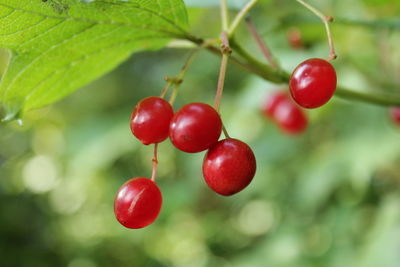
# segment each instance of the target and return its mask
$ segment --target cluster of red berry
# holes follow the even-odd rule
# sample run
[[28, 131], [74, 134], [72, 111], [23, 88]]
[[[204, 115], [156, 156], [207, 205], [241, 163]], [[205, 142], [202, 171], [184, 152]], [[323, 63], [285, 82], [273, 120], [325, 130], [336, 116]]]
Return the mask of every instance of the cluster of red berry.
[[[180, 150], [189, 153], [195, 153], [207, 150], [203, 163], [203, 176], [208, 186], [217, 193], [226, 196], [232, 195], [244, 189], [253, 179], [256, 169], [256, 159], [250, 147], [242, 141], [228, 137], [218, 142], [223, 126], [220, 116], [216, 110], [208, 104], [200, 103], [191, 103], [184, 106], [175, 113], [170, 103], [160, 97], [149, 97], [140, 101], [135, 107], [131, 117], [130, 125], [133, 135], [146, 145], [160, 143], [169, 137], [173, 145]], [[142, 177], [129, 179], [119, 190], [114, 201], [114, 210], [117, 220], [124, 226], [128, 228], [141, 228], [150, 224], [157, 218], [161, 208], [162, 202], [161, 192], [154, 181], [154, 177], [150, 179]]]

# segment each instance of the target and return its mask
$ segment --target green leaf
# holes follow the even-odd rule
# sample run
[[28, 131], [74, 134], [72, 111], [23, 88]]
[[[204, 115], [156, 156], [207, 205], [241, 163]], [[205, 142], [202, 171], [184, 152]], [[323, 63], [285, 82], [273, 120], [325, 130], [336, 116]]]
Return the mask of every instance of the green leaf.
[[0, 99], [7, 113], [6, 119], [13, 119], [22, 112], [47, 105], [69, 94], [76, 89], [86, 84], [115, 67], [133, 52], [146, 49], [158, 49], [165, 45], [171, 38], [184, 38], [187, 25], [187, 16], [185, 6], [182, 0], [132, 0], [128, 1], [106, 0], [94, 1], [87, 3], [76, 0], [0, 0], [0, 46], [9, 49], [12, 54], [7, 70], [0, 83]]

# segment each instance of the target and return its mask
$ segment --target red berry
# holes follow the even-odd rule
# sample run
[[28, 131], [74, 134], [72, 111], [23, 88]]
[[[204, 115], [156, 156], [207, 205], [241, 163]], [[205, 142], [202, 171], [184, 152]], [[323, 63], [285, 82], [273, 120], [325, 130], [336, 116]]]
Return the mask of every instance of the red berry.
[[290, 78], [290, 91], [293, 98], [299, 105], [305, 108], [316, 108], [321, 106], [328, 102], [333, 95], [336, 89], [336, 73], [334, 67], [327, 61], [322, 59], [315, 58], [309, 59], [299, 64], [293, 72]]
[[287, 35], [288, 41], [291, 47], [295, 49], [299, 49], [303, 48], [303, 45], [301, 33], [298, 29], [294, 28], [289, 30]]
[[269, 118], [274, 120], [278, 125], [283, 132], [290, 134], [298, 134], [302, 133], [306, 129], [308, 122], [306, 114], [303, 111], [286, 93], [282, 92], [277, 92], [268, 98], [262, 108], [265, 115]]
[[152, 180], [142, 177], [129, 179], [125, 184], [124, 183], [118, 191], [114, 201], [114, 212], [117, 219], [124, 227], [135, 229], [142, 228], [154, 222], [160, 211], [162, 203], [162, 195], [157, 185]]
[[217, 193], [226, 196], [232, 195], [244, 189], [252, 180], [255, 174], [256, 168], [256, 160], [254, 154], [249, 146], [243, 142], [236, 139], [232, 139], [228, 138], [220, 141], [208, 150], [204, 158], [203, 165], [203, 175], [206, 182], [211, 189]]
[[267, 97], [262, 105], [262, 110], [264, 114], [267, 118], [274, 119], [274, 113], [276, 108], [280, 102], [285, 100], [289, 97], [288, 96], [286, 93], [279, 91]]
[[398, 125], [400, 125], [400, 107], [392, 107], [390, 110], [390, 114], [394, 123]]
[[209, 148], [217, 142], [220, 136], [222, 128], [222, 122], [220, 117], [216, 110], [209, 105], [202, 103], [192, 103], [186, 105], [176, 112], [171, 122], [169, 136], [174, 146], [183, 151], [191, 153], [199, 152]]
[[145, 98], [138, 103], [135, 107], [131, 116], [130, 125], [131, 130], [134, 136], [135, 136], [145, 145], [162, 142], [168, 137], [169, 128], [170, 122], [174, 114], [173, 109], [169, 103], [162, 98], [153, 96]]

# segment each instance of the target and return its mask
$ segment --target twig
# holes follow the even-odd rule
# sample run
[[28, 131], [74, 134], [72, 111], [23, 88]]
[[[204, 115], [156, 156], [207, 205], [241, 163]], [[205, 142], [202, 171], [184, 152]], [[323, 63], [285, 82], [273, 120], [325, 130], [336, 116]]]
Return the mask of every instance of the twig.
[[[231, 61], [239, 66], [244, 70], [250, 73], [252, 73], [266, 80], [278, 84], [289, 82], [290, 74], [283, 70], [274, 69], [270, 66], [263, 63], [251, 55], [233, 38], [230, 41], [230, 47], [246, 61], [243, 61], [234, 56], [230, 56]], [[352, 100], [383, 106], [400, 106], [400, 94], [390, 94], [383, 92], [366, 92], [349, 89], [344, 87], [338, 86], [335, 93], [335, 96], [345, 99]], [[200, 46], [204, 46], [205, 41], [198, 37], [187, 34], [185, 38]], [[212, 45], [207, 45], [206, 47], [208, 51], [218, 56], [222, 56], [219, 49]]]

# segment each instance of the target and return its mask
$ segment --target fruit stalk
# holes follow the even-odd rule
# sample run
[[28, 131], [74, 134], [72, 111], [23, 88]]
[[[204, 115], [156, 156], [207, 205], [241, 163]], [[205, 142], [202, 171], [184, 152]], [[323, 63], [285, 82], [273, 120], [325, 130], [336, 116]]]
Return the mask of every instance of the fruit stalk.
[[158, 143], [157, 143], [155, 144], [154, 145], [154, 151], [152, 161], [152, 174], [151, 179], [154, 183], [156, 176], [156, 172], [158, 164], [157, 153], [158, 147]]
[[[278, 84], [289, 82], [290, 75], [285, 71], [281, 69], [277, 70], [274, 69], [270, 66], [265, 64], [252, 56], [233, 38], [230, 41], [230, 46], [236, 53], [246, 61], [244, 61], [234, 56], [230, 56], [230, 60], [247, 72], [252, 73], [267, 81]], [[382, 106], [400, 106], [400, 95], [386, 93], [384, 92], [365, 92], [351, 89], [339, 86], [336, 90], [335, 95], [336, 96], [344, 99], [357, 101]], [[200, 46], [204, 45], [204, 41], [201, 39], [190, 35], [186, 35], [187, 40], [191, 41]], [[221, 57], [221, 54], [215, 46], [208, 45], [204, 47], [210, 52]]]
[[223, 31], [221, 35], [221, 39], [222, 43], [221, 46], [221, 50], [222, 56], [218, 82], [216, 95], [215, 100], [214, 108], [218, 111], [219, 111], [220, 102], [222, 97], [223, 90], [225, 78], [226, 71], [229, 58], [230, 55], [232, 51], [229, 46], [228, 36], [226, 31]]
[[175, 84], [172, 93], [168, 102], [172, 105], [174, 102], [178, 93], [178, 90], [188, 69], [192, 63], [194, 58], [197, 53], [203, 47], [201, 46], [200, 46], [195, 49], [191, 51], [180, 71], [176, 77], [166, 77], [167, 83]]
[[336, 59], [337, 56], [335, 52], [333, 41], [330, 29], [329, 22], [331, 22], [333, 21], [333, 17], [331, 16], [327, 16], [323, 14], [318, 10], [306, 2], [302, 0], [295, 0], [298, 2], [308, 9], [321, 19], [325, 26], [326, 32], [327, 34], [330, 51], [330, 52], [329, 56], [327, 60], [330, 61], [334, 59]]

